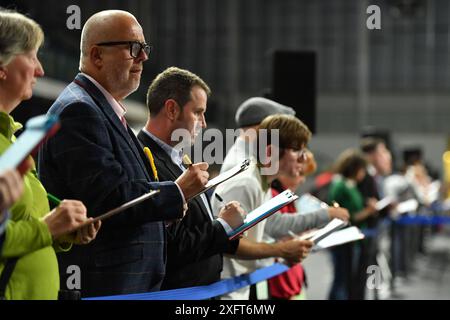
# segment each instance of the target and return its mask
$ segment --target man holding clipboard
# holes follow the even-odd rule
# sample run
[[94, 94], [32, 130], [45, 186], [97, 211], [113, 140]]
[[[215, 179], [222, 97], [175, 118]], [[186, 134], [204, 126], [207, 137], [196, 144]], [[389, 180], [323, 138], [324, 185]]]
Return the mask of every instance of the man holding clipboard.
[[[189, 201], [189, 211], [184, 219], [168, 228], [168, 256], [167, 273], [162, 288], [169, 289], [210, 284], [219, 280], [222, 267], [222, 254], [238, 254], [241, 258], [252, 259], [270, 257], [274, 256], [289, 259], [296, 259], [303, 254], [298, 242], [292, 241], [276, 244], [258, 243], [245, 239], [229, 240], [229, 234], [243, 223], [243, 210], [236, 201], [232, 201], [227, 204], [222, 203], [213, 210], [205, 193]], [[167, 180], [174, 181], [185, 169], [182, 165], [192, 166], [189, 159], [183, 157], [181, 151], [174, 148], [175, 144], [171, 138], [174, 131], [178, 129], [184, 129], [189, 141], [185, 145], [189, 146], [194, 140], [201, 129], [206, 127], [205, 114], [209, 88], [199, 77], [189, 71], [176, 68], [169, 68], [156, 77], [150, 86], [147, 97], [147, 102], [150, 112], [150, 116], [144, 129], [137, 135], [144, 146], [149, 149], [149, 159], [154, 161], [153, 174], [159, 177], [160, 181]], [[223, 183], [231, 183], [232, 179]]]
[[[207, 98], [210, 93], [210, 89], [203, 80], [196, 75], [186, 70], [171, 67], [159, 74], [150, 86], [147, 96], [147, 103], [150, 115], [146, 125], [139, 133], [138, 137], [142, 144], [146, 148], [153, 170], [152, 174], [161, 181], [174, 181], [190, 167], [202, 164], [191, 164], [189, 157], [183, 155], [182, 150], [175, 148], [178, 141], [171, 141], [174, 130], [186, 130], [186, 147], [193, 143], [200, 130], [206, 127], [205, 117]], [[219, 280], [222, 267], [222, 253], [234, 254], [240, 240], [229, 241], [226, 232], [235, 228], [242, 224], [243, 212], [238, 203], [232, 202], [220, 210], [213, 212], [205, 192], [188, 201], [188, 212], [184, 219], [168, 227], [168, 250], [166, 276], [162, 285], [163, 290], [192, 286], [207, 285]]]
[[[83, 28], [81, 38], [80, 73], [60, 95], [48, 112], [58, 115], [61, 121], [61, 130], [44, 144], [39, 155], [39, 174], [48, 191], [59, 198], [73, 198], [82, 200], [91, 216], [95, 217], [154, 190], [161, 190], [153, 198], [138, 204], [104, 221], [102, 231], [92, 245], [75, 249], [66, 256], [59, 256], [61, 274], [67, 276], [67, 266], [78, 265], [81, 271], [81, 293], [83, 297], [101, 296], [158, 291], [164, 277], [166, 260], [165, 223], [183, 218], [185, 201], [202, 189], [207, 182], [206, 164], [199, 164], [189, 169], [174, 182], [158, 182], [149, 174], [151, 170], [141, 146], [124, 117], [126, 110], [122, 103], [124, 99], [138, 88], [144, 63], [150, 54], [151, 46], [146, 43], [142, 28], [134, 16], [125, 11], [107, 10], [95, 14], [88, 19]], [[60, 287], [66, 288], [67, 282], [63, 275]]]

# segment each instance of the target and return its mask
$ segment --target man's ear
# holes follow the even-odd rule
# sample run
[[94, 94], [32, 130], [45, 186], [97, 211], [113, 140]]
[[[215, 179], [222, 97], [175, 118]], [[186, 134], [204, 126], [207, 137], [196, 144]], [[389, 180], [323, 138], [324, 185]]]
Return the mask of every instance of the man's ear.
[[103, 65], [102, 53], [102, 49], [97, 46], [95, 46], [91, 48], [89, 53], [90, 59], [93, 64], [94, 65], [99, 68], [101, 68]]
[[7, 76], [7, 71], [5, 67], [0, 67], [0, 80], [6, 80]]
[[179, 115], [181, 111], [181, 108], [179, 107], [177, 102], [173, 99], [169, 99], [165, 101], [164, 107], [165, 113], [168, 119], [169, 119], [172, 121], [174, 121], [179, 118]]
[[268, 145], [266, 148], [266, 152], [265, 153], [266, 159], [270, 159], [272, 154], [273, 148], [272, 150], [272, 145]]
[[266, 161], [270, 161], [272, 163], [276, 163], [280, 161], [282, 157], [280, 157], [280, 150], [278, 146], [277, 145], [269, 144], [266, 148], [266, 154], [265, 152], [266, 157]]

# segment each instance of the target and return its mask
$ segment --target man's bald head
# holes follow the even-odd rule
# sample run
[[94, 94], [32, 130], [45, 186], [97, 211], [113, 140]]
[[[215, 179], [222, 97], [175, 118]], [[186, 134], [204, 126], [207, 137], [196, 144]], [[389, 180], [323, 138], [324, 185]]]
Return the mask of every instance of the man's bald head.
[[105, 42], [127, 40], [135, 40], [133, 39], [128, 39], [130, 33], [143, 33], [142, 28], [135, 17], [131, 13], [120, 10], [105, 10], [92, 15], [86, 22], [83, 28], [81, 36], [80, 49], [81, 53], [80, 60], [80, 71], [85, 66], [86, 60], [89, 56], [90, 50], [92, 46], [98, 43]]

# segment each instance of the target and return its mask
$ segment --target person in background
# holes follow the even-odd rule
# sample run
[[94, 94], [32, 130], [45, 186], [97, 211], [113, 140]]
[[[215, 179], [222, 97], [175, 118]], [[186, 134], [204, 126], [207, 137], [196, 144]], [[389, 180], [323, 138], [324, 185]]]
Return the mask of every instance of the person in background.
[[[302, 288], [306, 278], [304, 270], [301, 264], [297, 264], [285, 273], [274, 277], [268, 280], [269, 291], [272, 299], [294, 300], [301, 299]], [[291, 177], [287, 175], [282, 175], [277, 179], [273, 181], [271, 185], [273, 198], [288, 188], [294, 192], [299, 186], [305, 182], [307, 176], [312, 174], [316, 171], [317, 167], [313, 154], [310, 150], [306, 150], [305, 157], [306, 159], [298, 176]], [[298, 210], [293, 202], [280, 210], [280, 213], [289, 214], [299, 214], [306, 220], [313, 220], [307, 223], [308, 229], [322, 226], [325, 222], [320, 219], [313, 217], [321, 212], [315, 212], [304, 214]], [[329, 208], [329, 210], [324, 210], [328, 213], [328, 218], [325, 223], [334, 218], [338, 218], [346, 221], [350, 218], [347, 210], [338, 210], [335, 208]]]
[[[373, 198], [368, 199], [365, 205], [363, 197], [357, 187], [357, 183], [361, 182], [365, 178], [366, 172], [367, 162], [365, 158], [359, 151], [352, 149], [348, 149], [340, 154], [335, 164], [335, 176], [331, 184], [329, 192], [329, 203], [336, 202], [342, 207], [349, 211], [351, 223], [362, 228], [366, 226], [367, 219], [377, 214], [375, 206], [377, 201]], [[329, 299], [334, 300], [356, 299], [353, 283], [357, 280], [357, 272], [358, 268], [353, 263], [355, 256], [359, 256], [358, 243], [349, 243], [331, 249], [333, 259], [334, 271], [334, 277], [331, 289], [329, 295]]]
[[239, 127], [239, 135], [236, 140], [227, 153], [221, 168], [221, 173], [226, 172], [242, 162], [243, 160], [253, 156], [253, 144], [256, 139], [256, 135], [258, 127], [263, 120], [268, 116], [278, 114], [295, 115], [295, 111], [292, 107], [285, 106], [269, 99], [261, 97], [252, 97], [241, 103], [235, 114], [235, 122], [238, 129]]
[[[277, 114], [265, 118], [259, 127], [261, 135], [256, 142], [260, 152], [251, 158], [252, 163], [249, 169], [225, 183], [217, 187], [215, 192], [223, 198], [237, 200], [246, 211], [250, 212], [272, 198], [270, 183], [283, 174], [291, 176], [298, 175], [304, 159], [304, 149], [311, 135], [309, 129], [298, 119], [291, 115], [283, 115]], [[239, 275], [255, 271], [256, 269], [273, 263], [273, 259], [259, 260], [245, 260], [229, 256], [224, 258], [224, 269], [222, 273], [222, 278]], [[244, 238], [255, 242], [268, 241], [265, 237], [265, 219], [249, 230]], [[259, 298], [246, 287], [226, 295], [223, 299], [248, 299]], [[303, 247], [303, 260], [307, 256], [312, 245], [312, 241], [298, 241]], [[213, 197], [212, 202], [213, 210], [218, 210], [222, 204]], [[262, 143], [258, 144], [259, 138], [268, 144]], [[279, 139], [274, 139], [279, 132]], [[286, 229], [285, 235], [289, 235]], [[272, 219], [273, 215], [268, 218]]]
[[[0, 258], [0, 271], [7, 280], [5, 287], [0, 288], [0, 298], [13, 299], [57, 299], [59, 287], [59, 273], [55, 251], [68, 251], [73, 243], [86, 244], [94, 239], [101, 223], [91, 224], [72, 234], [74, 230], [87, 221], [85, 206], [80, 201], [66, 200], [50, 212], [46, 191], [37, 177], [35, 166], [30, 157], [31, 169], [23, 175], [24, 187], [22, 196], [10, 208], [11, 217], [6, 226], [5, 236]], [[34, 21], [17, 12], [1, 9], [0, 14], [0, 155], [15, 142], [14, 133], [22, 127], [9, 114], [23, 101], [31, 98], [34, 84], [38, 78], [43, 76], [44, 72], [37, 56], [38, 51], [44, 40], [44, 35], [40, 26]]]
[[[371, 137], [361, 139], [360, 148], [366, 159], [368, 164], [366, 169], [367, 173], [362, 181], [357, 184], [358, 189], [363, 197], [363, 200], [366, 205], [372, 199], [380, 200], [385, 197], [383, 187], [385, 178], [392, 173], [392, 156], [385, 143], [382, 139]], [[366, 220], [367, 231], [367, 235], [364, 241], [358, 243], [360, 250], [358, 258], [357, 277], [353, 284], [354, 299], [365, 300], [366, 292], [367, 268], [371, 265], [377, 265], [376, 256], [377, 258], [380, 227], [380, 219], [388, 215], [391, 205], [373, 215]]]

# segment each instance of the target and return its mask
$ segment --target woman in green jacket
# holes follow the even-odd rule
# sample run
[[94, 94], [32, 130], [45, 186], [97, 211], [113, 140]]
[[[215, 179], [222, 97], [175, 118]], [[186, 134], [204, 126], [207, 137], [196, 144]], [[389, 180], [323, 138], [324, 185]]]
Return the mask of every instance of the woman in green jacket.
[[[59, 274], [55, 250], [69, 250], [72, 243], [81, 244], [87, 243], [94, 239], [101, 224], [92, 224], [73, 233], [76, 228], [86, 221], [86, 208], [80, 201], [66, 200], [50, 212], [46, 191], [38, 179], [34, 164], [31, 159], [31, 169], [24, 176], [24, 191], [22, 196], [10, 209], [10, 219], [6, 227], [5, 236], [0, 258], [0, 272], [3, 272], [6, 262], [14, 258], [18, 258], [5, 291], [5, 299], [57, 299], [59, 287]], [[21, 128], [20, 124], [15, 122], [9, 114], [24, 100], [30, 99], [32, 95], [32, 90], [37, 78], [44, 75], [43, 69], [37, 57], [38, 48], [42, 45], [44, 37], [42, 29], [36, 22], [18, 13], [7, 10], [0, 10], [0, 156], [15, 140], [15, 132]]]

